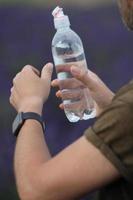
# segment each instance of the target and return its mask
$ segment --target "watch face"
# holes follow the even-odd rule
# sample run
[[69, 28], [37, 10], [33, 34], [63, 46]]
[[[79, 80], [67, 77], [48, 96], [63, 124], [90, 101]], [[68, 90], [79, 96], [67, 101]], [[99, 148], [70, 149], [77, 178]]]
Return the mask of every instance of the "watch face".
[[22, 114], [24, 113], [18, 113], [13, 123], [12, 130], [14, 135], [15, 133], [15, 136], [21, 127], [23, 123], [23, 119]]

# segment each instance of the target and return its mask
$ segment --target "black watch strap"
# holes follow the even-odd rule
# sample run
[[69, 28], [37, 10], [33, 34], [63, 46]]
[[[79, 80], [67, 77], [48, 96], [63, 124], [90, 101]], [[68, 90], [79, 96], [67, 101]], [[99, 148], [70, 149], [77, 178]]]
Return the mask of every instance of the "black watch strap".
[[16, 117], [13, 123], [12, 129], [13, 133], [16, 137], [18, 136], [19, 132], [23, 125], [25, 121], [25, 120], [29, 119], [33, 119], [38, 121], [42, 126], [43, 131], [45, 130], [45, 126], [42, 118], [39, 114], [32, 112], [25, 112], [27, 113], [20, 112]]

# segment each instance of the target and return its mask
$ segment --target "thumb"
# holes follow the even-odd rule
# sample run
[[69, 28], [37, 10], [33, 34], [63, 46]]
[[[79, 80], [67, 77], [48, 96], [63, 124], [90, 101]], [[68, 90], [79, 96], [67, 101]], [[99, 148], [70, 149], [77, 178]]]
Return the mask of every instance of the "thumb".
[[93, 89], [96, 85], [95, 86], [96, 82], [96, 78], [97, 79], [95, 74], [89, 70], [87, 69], [88, 70], [84, 69], [79, 69], [78, 67], [74, 66], [71, 67], [71, 72], [74, 77], [79, 80], [90, 89]]
[[51, 63], [47, 63], [49, 64], [46, 64], [43, 68], [41, 72], [41, 79], [46, 80], [52, 81], [51, 80], [51, 79], [53, 71], [53, 64]]

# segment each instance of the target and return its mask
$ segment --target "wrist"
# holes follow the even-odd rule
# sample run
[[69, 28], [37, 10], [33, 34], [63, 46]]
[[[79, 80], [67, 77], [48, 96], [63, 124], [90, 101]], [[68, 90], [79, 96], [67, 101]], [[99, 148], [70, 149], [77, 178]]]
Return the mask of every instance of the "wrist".
[[25, 112], [23, 113], [28, 112], [32, 112], [36, 113], [40, 115], [42, 115], [43, 106], [43, 102], [41, 101], [36, 101], [32, 100], [34, 101], [30, 102], [29, 101], [22, 104], [18, 110], [18, 112]]
[[13, 123], [12, 128], [13, 134], [16, 136], [18, 136], [19, 133], [24, 124], [28, 121], [26, 120], [31, 121], [37, 121], [42, 125], [43, 131], [44, 133], [45, 127], [42, 117], [37, 113], [31, 112], [27, 112], [25, 113], [21, 112], [19, 113], [18, 113]]

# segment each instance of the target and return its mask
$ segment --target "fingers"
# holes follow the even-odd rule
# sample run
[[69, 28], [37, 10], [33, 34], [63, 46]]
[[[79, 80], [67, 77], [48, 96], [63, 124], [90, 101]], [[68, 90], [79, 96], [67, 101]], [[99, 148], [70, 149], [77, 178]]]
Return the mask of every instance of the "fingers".
[[83, 90], [79, 88], [78, 89], [64, 90], [58, 90], [56, 93], [56, 97], [58, 98], [62, 98], [63, 100], [66, 99], [81, 99], [84, 95], [84, 90]]
[[59, 105], [59, 108], [62, 110], [64, 110], [64, 106], [63, 103]]
[[[52, 81], [51, 85], [54, 87], [60, 87], [60, 89], [69, 88], [67, 89], [71, 88], [82, 87], [83, 85], [88, 87], [90, 89], [95, 89], [99, 83], [100, 81], [100, 80], [96, 74], [91, 71], [87, 69], [79, 69], [78, 67], [74, 66], [72, 66], [71, 69], [71, 74], [72, 74], [74, 78], [70, 78], [65, 80], [60, 80], [56, 79]], [[75, 80], [73, 79], [76, 78]]]
[[33, 71], [36, 75], [40, 76], [40, 71], [34, 67], [32, 65], [31, 67]]
[[58, 98], [62, 98], [62, 94], [60, 90], [59, 89], [56, 93], [56, 97]]
[[51, 84], [52, 87], [59, 87], [59, 81], [60, 80], [56, 79], [52, 81]]
[[54, 87], [58, 87], [62, 90], [65, 89], [71, 89], [80, 88], [84, 88], [84, 86], [81, 81], [78, 80], [74, 78], [68, 78], [70, 79], [60, 80], [56, 79], [52, 81], [51, 85]]
[[26, 106], [31, 104], [31, 99], [36, 100], [34, 101], [38, 104], [37, 108], [39, 112], [40, 112], [42, 108], [42, 104], [47, 100], [50, 90], [50, 85], [53, 68], [53, 64], [49, 63], [45, 65], [45, 66], [42, 70], [41, 77], [39, 77], [39, 71], [35, 68], [29, 65], [27, 65], [22, 69], [20, 73], [17, 74], [13, 80], [13, 88], [11, 89], [11, 93], [10, 102], [16, 109], [17, 111], [21, 108], [23, 107], [25, 111]]
[[14, 87], [12, 87], [10, 91], [11, 91], [11, 95], [10, 96], [9, 101], [12, 106], [17, 109], [16, 101], [17, 99], [17, 93]]
[[[56, 97], [58, 98], [62, 98], [62, 94], [60, 90], [56, 92]], [[60, 109], [63, 110], [64, 110], [64, 106], [62, 102], [59, 106]]]
[[13, 82], [14, 85], [19, 78], [21, 73], [20, 72], [14, 77]]
[[41, 75], [39, 71], [39, 70], [34, 67], [30, 65], [26, 65], [25, 68], [24, 66], [21, 72], [19, 74], [22, 72], [30, 72], [28, 71], [32, 72], [30, 71], [34, 72], [37, 76], [40, 76], [40, 74], [42, 79], [47, 77], [47, 78], [52, 76], [53, 68], [53, 64], [51, 63], [49, 63], [45, 65], [42, 70]]
[[79, 101], [76, 102], [76, 101], [72, 103], [73, 102], [69, 103], [68, 102], [68, 101], [65, 102], [64, 100], [64, 107], [67, 111], [80, 113], [80, 112], [85, 110], [86, 109], [87, 109], [86, 101], [85, 103], [83, 100], [79, 100]]
[[[65, 108], [73, 110], [77, 107], [76, 106], [80, 105], [81, 100], [84, 94], [83, 95], [83, 90], [68, 90], [60, 91], [61, 90], [57, 91], [56, 95], [57, 97], [62, 99], [63, 101], [66, 100], [74, 100], [75, 98], [76, 103], [72, 103], [69, 105], [70, 104], [66, 105], [65, 104]], [[59, 105], [59, 108], [62, 110], [64, 110], [64, 104], [63, 103]]]
[[23, 67], [22, 72], [29, 70], [32, 70], [36, 75], [40, 76], [40, 74], [39, 70], [34, 67], [30, 65], [27, 65]]
[[15, 107], [14, 98], [13, 100], [12, 94], [9, 99], [10, 104], [14, 107]]
[[20, 71], [22, 72], [16, 73], [18, 74], [14, 77], [13, 82], [14, 88], [16, 84], [19, 80], [21, 76], [22, 79], [22, 77], [25, 78], [27, 78], [25, 76], [25, 72], [27, 74], [28, 72], [28, 78], [30, 73], [31, 74], [32, 73], [33, 75], [33, 73], [37, 75], [38, 77], [40, 73], [36, 68], [35, 68], [29, 65], [24, 66], [26, 67], [22, 67], [24, 68]]
[[71, 67], [71, 72], [74, 77], [79, 80], [86, 86], [90, 89], [95, 89], [96, 86], [97, 88], [97, 83], [98, 85], [100, 79], [98, 79], [97, 75], [89, 70], [88, 69], [82, 70], [74, 66]]
[[76, 111], [80, 110], [79, 111], [83, 109], [85, 109], [83, 103], [81, 106], [81, 101], [71, 104], [65, 104], [65, 106], [62, 102], [59, 106], [59, 108], [62, 110], [66, 109], [70, 111], [72, 111], [76, 109]]
[[53, 64], [51, 63], [49, 63], [45, 65], [42, 70], [41, 75], [41, 79], [46, 80], [44, 79], [49, 79], [47, 80], [51, 81], [51, 79], [53, 71]]
[[82, 70], [75, 66], [72, 66], [71, 68], [71, 72], [74, 77], [81, 81], [86, 85], [88, 85], [88, 81], [89, 77], [88, 79], [88, 74], [87, 70]]

